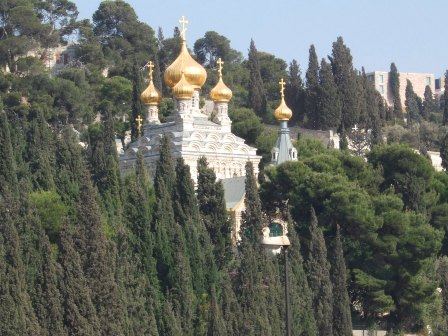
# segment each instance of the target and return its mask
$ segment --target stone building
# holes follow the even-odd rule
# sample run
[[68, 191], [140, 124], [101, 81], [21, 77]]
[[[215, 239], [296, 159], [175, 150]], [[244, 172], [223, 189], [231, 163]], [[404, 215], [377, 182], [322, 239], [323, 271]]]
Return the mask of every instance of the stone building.
[[[429, 85], [433, 93], [435, 93], [435, 79], [434, 74], [419, 73], [415, 73], [399, 72], [400, 91], [400, 95], [401, 103], [404, 108], [405, 104], [405, 92], [408, 79], [412, 83], [414, 91], [417, 95], [423, 99], [424, 95], [425, 88]], [[388, 106], [393, 106], [393, 99], [389, 84], [389, 72], [381, 71], [374, 71], [376, 72], [367, 73], [367, 78], [373, 82], [377, 91], [383, 96]]]
[[[164, 135], [170, 137], [174, 158], [182, 157], [190, 167], [192, 177], [197, 183], [197, 162], [200, 157], [205, 156], [209, 165], [215, 172], [218, 179], [223, 179], [244, 176], [246, 162], [251, 161], [258, 175], [258, 167], [261, 157], [256, 154], [256, 149], [245, 144], [244, 140], [231, 133], [231, 121], [228, 115], [228, 103], [232, 96], [232, 92], [224, 83], [222, 77], [222, 68], [223, 62], [219, 61], [219, 79], [217, 85], [210, 91], [210, 96], [214, 104], [214, 110], [210, 119], [199, 106], [201, 86], [205, 83], [207, 76], [205, 69], [192, 58], [188, 51], [185, 36], [185, 22], [183, 18], [182, 44], [180, 53], [176, 60], [167, 68], [164, 74], [164, 79], [166, 83], [172, 90], [175, 101], [175, 108], [172, 112], [170, 121], [161, 123], [158, 114], [158, 106], [161, 96], [153, 84], [152, 73], [153, 64], [150, 64], [150, 80], [148, 86], [141, 96], [141, 100], [147, 107], [148, 112], [144, 124], [139, 124], [140, 135], [136, 141], [132, 142], [119, 159], [121, 171], [125, 173], [135, 165], [137, 152], [141, 152], [150, 172], [155, 172], [156, 163], [159, 157], [159, 142]], [[142, 123], [143, 119], [137, 121]]]

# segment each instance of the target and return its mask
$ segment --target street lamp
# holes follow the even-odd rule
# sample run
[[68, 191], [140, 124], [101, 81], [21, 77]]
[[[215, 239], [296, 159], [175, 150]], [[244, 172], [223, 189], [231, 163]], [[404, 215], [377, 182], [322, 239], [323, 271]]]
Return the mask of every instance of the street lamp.
[[274, 237], [269, 237], [270, 229], [266, 226], [263, 230], [263, 235], [262, 244], [267, 250], [274, 254], [279, 254], [283, 247], [284, 263], [285, 289], [285, 306], [286, 314], [285, 318], [286, 328], [286, 336], [291, 336], [290, 310], [289, 295], [288, 265], [287, 264], [288, 259], [287, 254], [287, 249], [290, 245], [289, 238], [285, 235]]

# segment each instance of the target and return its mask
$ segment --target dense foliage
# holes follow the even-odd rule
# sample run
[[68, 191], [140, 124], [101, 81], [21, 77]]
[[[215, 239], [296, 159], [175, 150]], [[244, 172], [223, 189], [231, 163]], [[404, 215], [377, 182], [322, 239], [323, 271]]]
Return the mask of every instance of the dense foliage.
[[[375, 146], [365, 160], [345, 152], [326, 149], [317, 143], [302, 140], [296, 143], [300, 159], [268, 170], [259, 195], [252, 165], [246, 165], [246, 210], [242, 216], [241, 243], [231, 242], [232, 224], [226, 213], [223, 187], [204, 158], [198, 161], [198, 186], [193, 184], [189, 168], [181, 159], [173, 161], [168, 137], [161, 140], [161, 156], [155, 172], [149, 172], [140, 155], [134, 172], [122, 178], [118, 169], [116, 138], [125, 146], [127, 133], [134, 139], [139, 135], [134, 119], [146, 113], [138, 97], [144, 87], [145, 65], [151, 59], [154, 64], [154, 83], [165, 95], [160, 107], [161, 119], [167, 118], [174, 102], [160, 75], [179, 53], [181, 36], [176, 26], [170, 38], [140, 21], [131, 6], [123, 1], [102, 1], [91, 20], [78, 21], [76, 4], [67, 0], [8, 0], [0, 3], [0, 335], [281, 335], [285, 334], [285, 310], [283, 257], [266, 254], [259, 241], [260, 230], [276, 214], [286, 223], [292, 246], [288, 249], [292, 324], [293, 335], [348, 335], [351, 325], [350, 307], [354, 320], [385, 325], [394, 330], [413, 330], [430, 323], [439, 336], [447, 333], [447, 258], [435, 259], [448, 253], [448, 179], [445, 173], [435, 173], [427, 159], [408, 147], [391, 143], [405, 143], [423, 152], [441, 148], [443, 167], [448, 167], [448, 132], [438, 124], [448, 124], [448, 103], [439, 102], [428, 87], [421, 102], [410, 85], [407, 90], [408, 124], [403, 123], [402, 106], [387, 107], [364, 72], [354, 69], [350, 51], [340, 36], [334, 44], [331, 56], [319, 62], [314, 46], [310, 46], [310, 57], [304, 80], [297, 60], [289, 64], [271, 54], [258, 50], [251, 40], [247, 59], [231, 47], [231, 40], [211, 30], [192, 44], [193, 56], [206, 68], [209, 79], [203, 90], [204, 98], [216, 82], [216, 59], [224, 59], [224, 80], [234, 93], [229, 108], [233, 132], [257, 148], [267, 162], [277, 134], [267, 123], [274, 123], [272, 112], [279, 103], [278, 79], [287, 79], [285, 98], [294, 115], [289, 125], [336, 131], [353, 141], [355, 124], [372, 135], [368, 143]], [[72, 42], [76, 58], [56, 71], [49, 68], [48, 58], [56, 47]], [[397, 89], [398, 73], [394, 63], [389, 77], [393, 92]], [[434, 291], [437, 286], [442, 287], [442, 296]], [[383, 145], [383, 132], [389, 145]]]

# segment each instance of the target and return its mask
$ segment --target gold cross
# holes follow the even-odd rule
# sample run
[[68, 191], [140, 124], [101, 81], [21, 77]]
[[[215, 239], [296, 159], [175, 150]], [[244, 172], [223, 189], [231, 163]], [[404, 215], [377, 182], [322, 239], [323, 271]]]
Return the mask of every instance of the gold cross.
[[140, 135], [141, 135], [141, 129], [143, 120], [141, 116], [139, 114], [137, 118], [136, 117], [137, 125], [137, 134]]
[[284, 97], [284, 93], [286, 81], [285, 83], [282, 77], [280, 83], [279, 81], [280, 87], [281, 96], [282, 98]]
[[151, 82], [153, 79], [153, 73], [154, 63], [153, 65], [152, 61], [150, 61], [148, 66], [149, 70], [149, 78]]
[[186, 33], [187, 29], [186, 25], [189, 23], [185, 18], [185, 16], [183, 16], [182, 15], [181, 20], [179, 20], [179, 24], [180, 22], [182, 25], [182, 29], [181, 34], [182, 40], [186, 41]]
[[219, 77], [222, 77], [222, 68], [224, 63], [221, 59], [220, 57], [217, 62], [218, 66], [218, 69]]

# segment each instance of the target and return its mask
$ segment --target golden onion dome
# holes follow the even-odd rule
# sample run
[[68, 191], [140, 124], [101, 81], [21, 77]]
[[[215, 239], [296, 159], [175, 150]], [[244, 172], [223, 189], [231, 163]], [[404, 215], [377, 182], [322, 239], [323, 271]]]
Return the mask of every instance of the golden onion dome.
[[155, 86], [153, 82], [153, 72], [154, 64], [150, 61], [148, 65], [149, 71], [149, 83], [148, 87], [144, 90], [140, 97], [142, 103], [146, 105], [158, 105], [161, 99], [161, 95], [160, 93]]
[[279, 82], [281, 89], [280, 88], [281, 96], [281, 102], [278, 108], [275, 110], [274, 115], [277, 121], [288, 121], [292, 116], [292, 110], [287, 106], [285, 101], [284, 98], [284, 85], [286, 84], [282, 78], [280, 82]]
[[173, 91], [173, 95], [178, 99], [190, 99], [192, 98], [194, 93], [194, 89], [193, 85], [190, 84], [183, 73], [181, 73], [181, 77], [177, 84], [174, 86]]
[[150, 82], [148, 86], [143, 92], [140, 97], [142, 103], [146, 105], [158, 105], [161, 99], [161, 96], [159, 92], [155, 86], [152, 80], [150, 80]]
[[281, 103], [277, 109], [275, 110], [274, 115], [277, 121], [288, 121], [292, 116], [292, 110], [287, 106], [285, 102], [284, 97], [282, 97], [281, 102]]
[[211, 90], [210, 95], [211, 99], [215, 102], [229, 102], [232, 97], [232, 92], [225, 84], [222, 79], [222, 66], [224, 62], [219, 58], [218, 62], [217, 62], [219, 66], [218, 72], [219, 74], [219, 78], [218, 82], [215, 87]]
[[206, 81], [207, 75], [206, 71], [200, 64], [195, 61], [189, 53], [186, 45], [186, 41], [183, 40], [180, 54], [176, 59], [166, 70], [164, 74], [164, 79], [167, 85], [172, 88], [178, 83], [183, 73], [184, 73], [186, 80], [196, 89], [200, 89]]

